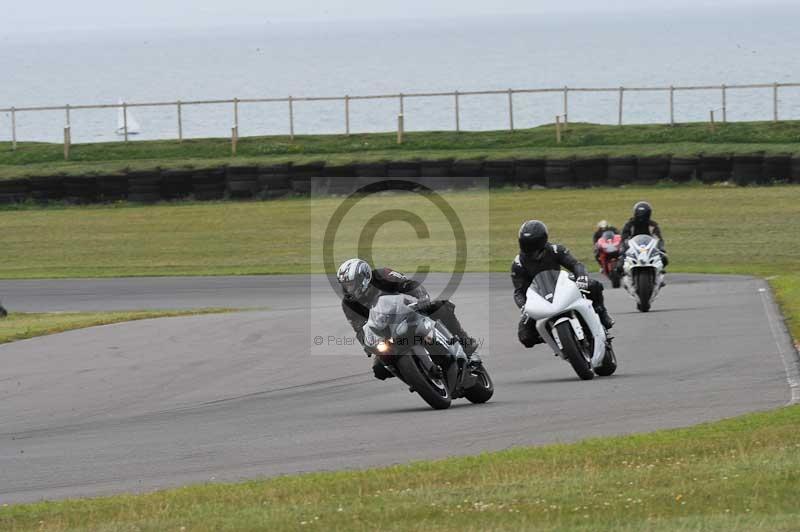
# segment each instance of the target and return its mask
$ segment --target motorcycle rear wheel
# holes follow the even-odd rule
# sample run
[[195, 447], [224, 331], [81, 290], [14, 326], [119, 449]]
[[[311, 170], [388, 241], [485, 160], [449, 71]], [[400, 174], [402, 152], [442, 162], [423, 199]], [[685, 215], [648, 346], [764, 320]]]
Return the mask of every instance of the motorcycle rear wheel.
[[441, 410], [449, 408], [451, 404], [451, 397], [445, 381], [436, 379], [439, 381], [434, 383], [420, 367], [418, 361], [418, 356], [411, 354], [398, 356], [395, 366], [407, 384], [429, 404], [434, 409]]
[[555, 326], [557, 333], [562, 345], [562, 350], [573, 369], [581, 380], [589, 380], [593, 379], [594, 375], [590, 362], [584, 354], [583, 350], [577, 340], [570, 322], [566, 321]]

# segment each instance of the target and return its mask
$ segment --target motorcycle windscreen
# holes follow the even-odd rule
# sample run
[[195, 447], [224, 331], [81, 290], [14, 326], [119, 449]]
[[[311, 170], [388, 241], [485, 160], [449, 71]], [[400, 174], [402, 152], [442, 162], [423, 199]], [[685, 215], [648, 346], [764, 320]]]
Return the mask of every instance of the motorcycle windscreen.
[[560, 270], [546, 270], [537, 274], [534, 278], [531, 284], [531, 288], [542, 297], [549, 302], [552, 302], [560, 274]]
[[397, 327], [403, 323], [413, 322], [416, 315], [415, 311], [408, 306], [416, 301], [414, 298], [407, 295], [399, 294], [397, 295], [386, 295], [379, 297], [377, 301], [370, 311], [369, 318], [365, 328], [369, 330], [372, 335], [384, 338], [388, 338], [397, 336]]
[[631, 238], [630, 242], [634, 244], [638, 247], [646, 247], [653, 241], [654, 237], [647, 235], [637, 235]]

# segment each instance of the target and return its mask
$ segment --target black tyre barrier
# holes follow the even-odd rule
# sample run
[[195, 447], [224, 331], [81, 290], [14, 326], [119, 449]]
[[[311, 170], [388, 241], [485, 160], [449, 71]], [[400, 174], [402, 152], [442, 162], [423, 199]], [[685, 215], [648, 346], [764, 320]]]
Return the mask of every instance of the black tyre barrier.
[[637, 161], [635, 157], [609, 157], [607, 161], [607, 184], [611, 186], [616, 186], [630, 184], [637, 178]]
[[672, 157], [670, 160], [668, 176], [671, 179], [676, 182], [686, 182], [694, 179], [697, 175], [699, 160], [698, 158]]
[[451, 176], [451, 171], [453, 164], [453, 159], [449, 160], [437, 160], [431, 161], [423, 160], [418, 162], [420, 170], [420, 177], [443, 178]]
[[704, 183], [708, 183], [723, 182], [729, 180], [731, 176], [731, 158], [726, 156], [703, 156], [700, 160], [700, 167], [699, 178]]
[[[387, 177], [394, 178], [415, 178], [420, 176], [420, 166], [418, 162], [398, 162], [392, 163], [390, 162], [387, 167]], [[369, 176], [373, 178], [378, 176]]]
[[584, 187], [597, 186], [605, 184], [607, 180], [607, 158], [590, 158], [576, 159], [573, 164], [573, 168], [575, 179], [575, 185], [579, 187]]
[[322, 177], [324, 173], [325, 162], [312, 162], [311, 163], [300, 165], [290, 165], [290, 175], [293, 177], [301, 177], [306, 178], [315, 177]]
[[234, 198], [251, 198], [257, 195], [260, 190], [259, 177], [259, 168], [256, 166], [233, 166], [227, 168], [227, 190], [230, 196]]
[[4, 180], [0, 181], [0, 203], [13, 203], [24, 202], [29, 198], [30, 192], [30, 181], [27, 179], [15, 179], [11, 180]]
[[46, 177], [32, 177], [30, 180], [30, 195], [33, 200], [39, 202], [62, 201], [64, 196], [63, 183], [63, 176], [50, 176]]
[[369, 178], [374, 177], [388, 177], [388, 165], [384, 162], [374, 162], [372, 163], [359, 163], [354, 165], [355, 171], [355, 175], [358, 177], [365, 177]]
[[764, 157], [764, 161], [762, 179], [759, 183], [785, 182], [791, 180], [792, 174], [792, 158], [788, 155], [773, 155]]
[[313, 190], [314, 193], [324, 194], [325, 193], [336, 195], [345, 195], [351, 193], [355, 188], [358, 179], [355, 175], [355, 167], [352, 165], [345, 165], [343, 166], [326, 166], [323, 170], [325, 186], [325, 190]]
[[661, 180], [665, 179], [669, 176], [670, 168], [670, 157], [653, 156], [651, 157], [639, 157], [637, 160], [637, 175], [634, 182], [640, 184], [649, 185], [654, 184]]
[[794, 156], [791, 160], [791, 183], [800, 183], [800, 156]]
[[128, 189], [128, 177], [125, 175], [109, 175], [97, 177], [99, 199], [103, 202], [108, 202], [121, 201], [127, 199]]
[[290, 179], [290, 189], [293, 194], [302, 195], [310, 195], [311, 191], [311, 177], [297, 176], [292, 176]]
[[186, 169], [176, 169], [172, 170], [163, 170], [161, 173], [161, 182], [160, 186], [162, 198], [166, 200], [172, 200], [185, 198], [192, 194], [193, 190], [192, 184], [194, 171]]
[[545, 160], [545, 183], [548, 188], [561, 188], [574, 186], [575, 182], [573, 173], [572, 160], [560, 159]]
[[737, 155], [732, 158], [732, 179], [734, 183], [741, 186], [751, 184], [762, 182], [762, 169], [764, 161], [763, 155]]
[[79, 204], [96, 202], [99, 198], [99, 194], [96, 177], [70, 177], [64, 177], [63, 183], [64, 193], [64, 200], [73, 203], [79, 203]]
[[224, 198], [225, 188], [225, 180], [226, 172], [225, 168], [215, 168], [217, 169], [197, 170], [192, 175], [192, 193], [195, 199], [200, 200], [212, 200]]
[[451, 176], [465, 178], [465, 177], [474, 178], [483, 176], [483, 168], [484, 162], [480, 160], [455, 160], [452, 165], [451, 170]]
[[131, 172], [128, 173], [128, 193], [127, 197], [128, 201], [137, 202], [153, 202], [161, 200], [161, 176], [158, 170], [153, 171]]
[[520, 187], [527, 188], [534, 186], [539, 186], [543, 187], [546, 185], [545, 176], [545, 159], [525, 159], [525, 160], [516, 160], [515, 169], [514, 184]]
[[489, 179], [489, 184], [490, 188], [501, 188], [507, 185], [513, 184], [514, 176], [514, 161], [510, 160], [490, 160], [484, 162], [483, 169], [483, 176]]

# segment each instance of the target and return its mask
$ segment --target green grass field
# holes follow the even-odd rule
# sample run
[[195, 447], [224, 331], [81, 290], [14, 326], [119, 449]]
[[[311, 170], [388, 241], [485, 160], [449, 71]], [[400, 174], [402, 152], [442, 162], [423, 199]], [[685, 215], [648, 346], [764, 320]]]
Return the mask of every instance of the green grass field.
[[554, 125], [514, 131], [466, 132], [409, 132], [402, 147], [396, 144], [396, 135], [391, 133], [344, 135], [298, 135], [293, 142], [286, 136], [244, 138], [239, 141], [237, 158], [231, 158], [230, 139], [196, 139], [183, 141], [140, 141], [73, 145], [70, 162], [63, 161], [63, 149], [59, 144], [36, 143], [19, 143], [17, 151], [12, 151], [10, 143], [0, 143], [0, 179], [30, 175], [49, 175], [62, 173], [74, 175], [119, 173], [127, 168], [138, 169], [193, 167], [198, 168], [234, 164], [325, 161], [332, 164], [345, 164], [357, 161], [428, 159], [517, 158], [544, 157], [558, 158], [600, 155], [681, 155], [746, 153], [795, 154], [800, 152], [800, 121], [781, 122], [748, 122], [720, 124], [712, 134], [707, 124], [609, 126], [592, 124], [571, 123], [560, 145], [556, 143]]
[[[312, 223], [319, 238], [328, 219], [342, 200], [333, 197], [310, 200], [294, 199], [264, 202], [179, 203], [153, 206], [13, 207], [0, 210], [0, 248], [0, 278], [108, 277], [154, 275], [224, 275], [321, 272], [322, 268], [310, 246]], [[467, 269], [473, 271], [507, 271], [515, 253], [517, 228], [524, 219], [538, 218], [548, 222], [553, 239], [568, 245], [579, 258], [591, 264], [591, 234], [597, 220], [605, 218], [620, 226], [635, 201], [646, 198], [654, 204], [655, 218], [662, 224], [671, 260], [671, 271], [749, 274], [776, 277], [771, 280], [791, 317], [794, 332], [800, 337], [800, 322], [796, 317], [800, 256], [800, 186], [742, 187], [675, 186], [665, 187], [578, 190], [482, 191], [454, 192], [445, 196], [462, 220], [470, 243]], [[345, 225], [337, 239], [336, 260], [341, 260], [357, 253], [355, 243], [364, 220], [377, 211], [400, 208], [416, 210], [424, 220], [431, 220], [431, 238], [421, 243], [412, 229], [396, 221], [377, 231], [375, 262], [414, 272], [419, 264], [430, 264], [433, 270], [447, 271], [453, 267], [449, 241], [453, 238], [446, 220], [429, 215], [431, 209], [424, 200], [396, 195], [373, 197], [359, 204], [354, 224]]]
[[108, 312], [69, 312], [47, 313], [11, 313], [6, 319], [0, 319], [0, 344], [77, 329], [136, 320], [227, 312], [232, 311], [228, 309], [194, 309], [185, 311], [177, 310], [128, 311]]
[[800, 518], [797, 491], [800, 480], [800, 405], [725, 421], [643, 435], [588, 440], [576, 444], [517, 449], [496, 453], [363, 471], [314, 474], [235, 484], [202, 485], [142, 495], [0, 507], [0, 529], [10, 531], [34, 530], [41, 531], [82, 530], [122, 531], [299, 530], [350, 531], [394, 530], [487, 531], [546, 530], [682, 531], [695, 530], [796, 532]]

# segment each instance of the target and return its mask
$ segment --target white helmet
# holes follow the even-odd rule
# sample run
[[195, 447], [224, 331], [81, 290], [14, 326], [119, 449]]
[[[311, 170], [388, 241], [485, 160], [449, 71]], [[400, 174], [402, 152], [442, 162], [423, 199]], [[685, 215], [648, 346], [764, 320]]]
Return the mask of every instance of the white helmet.
[[337, 274], [338, 281], [341, 286], [345, 296], [350, 298], [357, 299], [364, 295], [369, 288], [372, 278], [372, 269], [366, 261], [358, 258], [353, 258], [344, 262], [339, 268]]
[[609, 228], [609, 224], [607, 220], [601, 220], [597, 225], [598, 230], [602, 230], [604, 231]]

